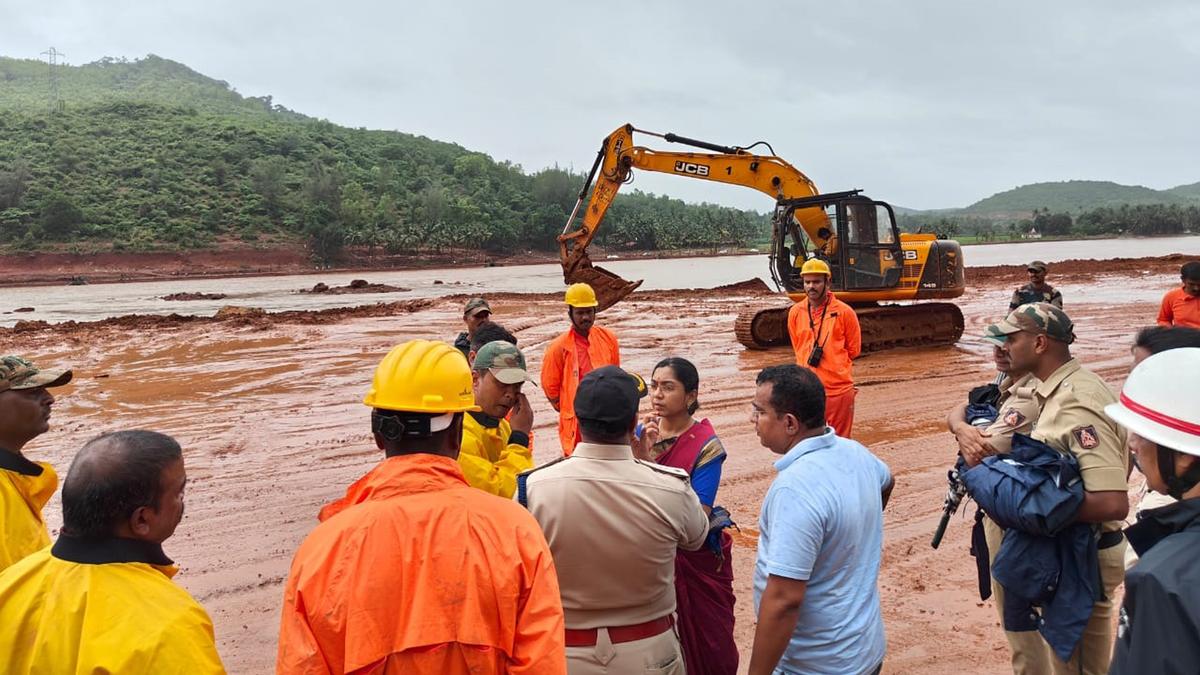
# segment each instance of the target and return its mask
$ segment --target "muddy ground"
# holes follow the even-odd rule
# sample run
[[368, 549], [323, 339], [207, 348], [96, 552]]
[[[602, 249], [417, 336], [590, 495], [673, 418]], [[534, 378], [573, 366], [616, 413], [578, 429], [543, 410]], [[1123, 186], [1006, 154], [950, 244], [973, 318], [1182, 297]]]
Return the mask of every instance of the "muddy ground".
[[[360, 403], [378, 359], [395, 343], [414, 337], [451, 339], [460, 329], [461, 298], [397, 303], [315, 313], [231, 316], [221, 320], [168, 317], [133, 317], [59, 327], [31, 324], [23, 330], [0, 330], [0, 353], [24, 353], [43, 363], [73, 366], [76, 381], [61, 391], [49, 434], [31, 443], [28, 455], [53, 462], [63, 475], [77, 447], [102, 430], [149, 428], [175, 434], [184, 443], [189, 479], [185, 520], [165, 548], [183, 567], [177, 578], [212, 614], [222, 656], [231, 673], [271, 673], [283, 583], [293, 551], [314, 524], [317, 511], [381, 458], [370, 441], [367, 409]], [[962, 303], [968, 335], [954, 347], [897, 350], [864, 356], [854, 367], [859, 387], [855, 436], [889, 464], [898, 482], [885, 516], [885, 548], [880, 580], [888, 642], [886, 673], [1003, 673], [1009, 658], [992, 605], [977, 599], [973, 560], [967, 555], [969, 520], [955, 517], [939, 551], [928, 545], [940, 513], [953, 447], [942, 420], [969, 388], [993, 376], [987, 347], [974, 336], [1004, 312], [1020, 268], [973, 272]], [[771, 455], [759, 445], [747, 417], [757, 370], [792, 358], [787, 350], [748, 352], [732, 339], [732, 321], [739, 307], [765, 296], [753, 287], [638, 294], [603, 314], [599, 320], [618, 334], [626, 366], [647, 375], [655, 362], [666, 355], [684, 355], [700, 365], [702, 415], [711, 419], [729, 451], [719, 498], [742, 528], [735, 540], [737, 635], [745, 664], [754, 628], [750, 587], [760, 502], [774, 473]], [[1093, 261], [1079, 267], [1077, 278], [1060, 264], [1058, 281], [1077, 327], [1076, 355], [1116, 387], [1128, 372], [1130, 339], [1136, 328], [1154, 322], [1159, 294], [1177, 284], [1178, 263], [1147, 262], [1098, 271]], [[496, 320], [515, 332], [536, 372], [546, 343], [567, 327], [562, 306], [553, 295], [491, 297]], [[543, 395], [529, 391], [535, 410], [536, 459], [542, 463], [556, 456], [555, 417]], [[53, 530], [62, 522], [57, 497], [47, 512]]]

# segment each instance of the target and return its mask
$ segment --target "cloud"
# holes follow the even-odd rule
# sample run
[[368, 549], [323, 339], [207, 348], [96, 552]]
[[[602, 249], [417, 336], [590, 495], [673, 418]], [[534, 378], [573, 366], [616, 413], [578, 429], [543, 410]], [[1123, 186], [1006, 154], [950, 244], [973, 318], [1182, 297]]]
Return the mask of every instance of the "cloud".
[[[1042, 180], [1103, 179], [1162, 188], [1200, 180], [1193, 166], [1200, 92], [1193, 84], [1200, 67], [1200, 7], [1187, 2], [1097, 3], [1080, 0], [1045, 3], [1020, 0], [999, 5], [935, 2], [780, 2], [762, 6], [717, 2], [494, 3], [481, 0], [438, 3], [192, 1], [61, 1], [6, 8], [0, 30], [0, 53], [32, 59], [52, 44], [78, 64], [108, 55], [135, 57], [151, 53], [176, 60], [252, 95], [272, 94], [277, 103], [346, 125], [400, 130], [454, 142], [533, 169], [555, 164], [586, 168], [603, 136], [624, 122], [727, 144], [764, 140], [828, 191], [860, 186], [877, 198], [917, 208], [961, 206], [1013, 186]], [[637, 188], [766, 211], [762, 197], [753, 191], [643, 174]]]

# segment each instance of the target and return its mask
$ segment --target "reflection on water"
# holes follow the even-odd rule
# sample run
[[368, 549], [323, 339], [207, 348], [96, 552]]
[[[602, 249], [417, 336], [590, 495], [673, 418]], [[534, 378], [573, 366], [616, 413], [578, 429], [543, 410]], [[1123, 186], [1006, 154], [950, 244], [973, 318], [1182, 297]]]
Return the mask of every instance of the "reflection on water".
[[[228, 304], [260, 307], [269, 311], [310, 310], [458, 294], [484, 294], [498, 292], [554, 292], [562, 289], [561, 271], [557, 263], [526, 266], [345, 273], [223, 279], [158, 281], [133, 283], [0, 289], [0, 312], [22, 307], [35, 307], [35, 313], [0, 313], [0, 327], [9, 326], [22, 319], [89, 321], [129, 314], [180, 314], [209, 315]], [[1023, 264], [1035, 258], [1051, 262], [1067, 259], [1098, 259], [1158, 256], [1174, 253], [1200, 254], [1200, 237], [1162, 238], [995, 244], [964, 247], [964, 257], [968, 266]], [[644, 279], [643, 289], [710, 288], [758, 277], [770, 282], [766, 255], [733, 257], [610, 261], [602, 265], [628, 279]], [[354, 295], [299, 294], [297, 290], [310, 288], [320, 280], [334, 287], [365, 276], [370, 282], [391, 284], [413, 289], [408, 292]], [[160, 296], [181, 292], [226, 293], [224, 300], [177, 302], [160, 300]], [[1054, 283], [1067, 284], [1069, 280], [1058, 280]]]

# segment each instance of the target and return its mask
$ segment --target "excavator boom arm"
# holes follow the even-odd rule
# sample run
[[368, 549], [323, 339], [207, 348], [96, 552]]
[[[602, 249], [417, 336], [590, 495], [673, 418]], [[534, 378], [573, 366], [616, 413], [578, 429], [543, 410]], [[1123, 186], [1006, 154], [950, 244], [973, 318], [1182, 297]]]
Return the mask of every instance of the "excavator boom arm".
[[[613, 305], [636, 287], [607, 271], [592, 265], [586, 249], [597, 233], [604, 217], [622, 185], [630, 181], [634, 169], [668, 174], [753, 188], [778, 201], [818, 195], [817, 187], [807, 176], [784, 160], [774, 155], [755, 155], [742, 148], [722, 146], [675, 135], [640, 132], [661, 137], [670, 142], [677, 142], [717, 151], [712, 153], [658, 151], [634, 144], [633, 134], [639, 130], [628, 124], [617, 129], [605, 138], [559, 241], [564, 278], [569, 283], [584, 281], [597, 287], [601, 309]], [[793, 217], [817, 247], [822, 247], [833, 234], [824, 211], [819, 208], [796, 209]], [[579, 228], [571, 229], [585, 201], [587, 205]]]

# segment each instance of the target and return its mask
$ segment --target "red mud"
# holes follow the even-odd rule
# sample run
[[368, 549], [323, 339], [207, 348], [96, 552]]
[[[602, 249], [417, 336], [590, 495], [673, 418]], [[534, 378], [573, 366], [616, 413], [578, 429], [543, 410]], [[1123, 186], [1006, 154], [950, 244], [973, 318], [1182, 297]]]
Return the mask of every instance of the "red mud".
[[[184, 568], [176, 578], [211, 612], [222, 657], [232, 674], [272, 672], [282, 587], [293, 551], [314, 525], [317, 511], [381, 458], [370, 440], [367, 410], [360, 404], [376, 363], [392, 344], [415, 337], [449, 339], [461, 329], [461, 296], [310, 313], [246, 314], [217, 318], [130, 316], [87, 324], [39, 325], [34, 321], [0, 333], [0, 353], [24, 353], [42, 364], [74, 367], [76, 379], [61, 391], [48, 434], [26, 447], [30, 457], [51, 461], [64, 474], [77, 447], [99, 432], [123, 428], [152, 428], [176, 435], [183, 442], [189, 475], [186, 518], [165, 548]], [[887, 510], [880, 584], [888, 641], [885, 673], [1005, 673], [1009, 657], [993, 606], [977, 599], [974, 562], [968, 555], [969, 519], [955, 517], [938, 551], [928, 545], [939, 516], [954, 445], [943, 424], [945, 414], [973, 386], [993, 376], [987, 349], [974, 335], [1003, 312], [1020, 268], [987, 271], [971, 278], [971, 294], [961, 299], [968, 336], [954, 347], [891, 350], [862, 357], [854, 366], [859, 392], [854, 435], [889, 464], [898, 483]], [[701, 415], [712, 420], [729, 453], [719, 499], [742, 527], [734, 546], [737, 636], [745, 667], [754, 629], [751, 594], [759, 506], [774, 472], [771, 453], [760, 447], [748, 419], [755, 375], [763, 366], [792, 360], [788, 349], [747, 352], [731, 336], [736, 312], [760, 293], [726, 290], [639, 292], [598, 319], [620, 337], [624, 365], [645, 375], [665, 355], [680, 355], [696, 361], [701, 373]], [[1134, 283], [1165, 290], [1176, 284], [1177, 263], [1168, 260], [1055, 265], [1054, 282], [1062, 282], [1079, 337], [1073, 352], [1115, 387], [1128, 372], [1130, 335], [1155, 316], [1156, 302], [1108, 299]], [[545, 345], [565, 328], [559, 294], [488, 296], [497, 320], [516, 333], [535, 373]], [[541, 393], [531, 386], [538, 463], [555, 457], [555, 415]], [[1090, 301], [1071, 275], [1125, 273], [1088, 284], [1109, 294]], [[57, 496], [48, 509], [47, 520], [55, 530], [61, 520]]]
[[[1173, 254], [1165, 256], [1144, 258], [1123, 258], [1103, 260], [1079, 259], [1071, 259], [1048, 264], [1048, 275], [1053, 284], [1056, 278], [1067, 277], [1073, 282], [1088, 280], [1100, 275], [1178, 274], [1180, 266], [1184, 263], [1196, 259], [1194, 255]], [[967, 271], [968, 281], [972, 283], [985, 282], [1016, 282], [1025, 283], [1027, 279], [1027, 269], [1023, 266], [1005, 265], [1006, 266], [970, 267]]]

